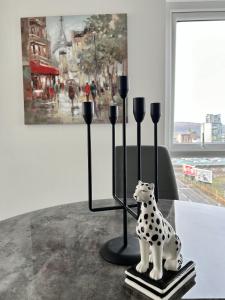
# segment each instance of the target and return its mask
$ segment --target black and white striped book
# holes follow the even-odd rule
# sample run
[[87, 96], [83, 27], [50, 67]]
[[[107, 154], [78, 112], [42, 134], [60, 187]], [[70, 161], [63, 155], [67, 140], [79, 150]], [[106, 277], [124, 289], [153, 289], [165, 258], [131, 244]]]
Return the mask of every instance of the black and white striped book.
[[185, 294], [195, 283], [194, 278], [195, 280], [196, 273], [195, 269], [195, 265], [193, 261], [183, 262], [183, 266], [180, 270], [176, 271], [168, 271], [164, 269], [163, 276], [162, 280], [154, 280], [149, 277], [149, 274], [152, 268], [152, 263], [146, 273], [141, 274], [136, 271], [135, 266], [131, 267], [125, 271], [126, 276], [125, 281], [126, 284], [139, 291], [143, 294], [154, 300], [161, 300], [159, 299], [167, 300], [176, 294]]

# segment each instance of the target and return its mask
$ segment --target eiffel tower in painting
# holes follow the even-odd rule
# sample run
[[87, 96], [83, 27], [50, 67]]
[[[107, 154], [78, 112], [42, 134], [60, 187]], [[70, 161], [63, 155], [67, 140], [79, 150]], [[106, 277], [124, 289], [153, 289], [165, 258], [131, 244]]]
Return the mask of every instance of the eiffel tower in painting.
[[66, 36], [63, 25], [63, 18], [61, 15], [59, 22], [60, 20], [60, 25], [58, 38], [56, 44], [54, 45], [53, 52], [54, 53], [59, 49], [61, 49], [60, 53], [62, 51], [64, 51], [65, 53], [63, 54], [67, 54], [66, 53], [66, 47], [70, 47], [71, 46], [71, 42], [68, 42]]

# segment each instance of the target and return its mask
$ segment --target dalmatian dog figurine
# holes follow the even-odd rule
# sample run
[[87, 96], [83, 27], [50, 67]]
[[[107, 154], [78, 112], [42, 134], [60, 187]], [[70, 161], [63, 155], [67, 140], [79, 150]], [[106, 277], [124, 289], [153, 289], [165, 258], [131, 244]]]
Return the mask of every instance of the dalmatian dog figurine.
[[139, 240], [141, 257], [141, 261], [136, 267], [137, 272], [144, 273], [149, 269], [149, 261], [153, 263], [153, 268], [149, 274], [150, 278], [157, 280], [161, 279], [163, 275], [163, 260], [165, 260], [164, 269], [175, 271], [180, 269], [182, 264], [182, 255], [180, 254], [181, 248], [181, 243], [179, 238], [172, 227], [159, 210], [156, 203], [154, 193], [154, 183], [146, 183], [139, 181], [133, 196], [136, 201], [141, 203], [141, 212], [137, 222], [136, 230]]

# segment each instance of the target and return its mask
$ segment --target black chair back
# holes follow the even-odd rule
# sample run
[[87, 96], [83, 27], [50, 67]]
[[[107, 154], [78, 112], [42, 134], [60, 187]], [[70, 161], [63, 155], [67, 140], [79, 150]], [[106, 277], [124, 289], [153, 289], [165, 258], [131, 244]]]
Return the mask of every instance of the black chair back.
[[[168, 199], [172, 200], [179, 199], [177, 186], [173, 168], [169, 153], [166, 147], [160, 146], [158, 148], [158, 181], [159, 199]], [[132, 199], [135, 188], [137, 184], [137, 150], [136, 146], [127, 146], [127, 197]], [[141, 146], [142, 164], [142, 176], [141, 180], [145, 182], [154, 182], [154, 146]], [[116, 146], [116, 195], [121, 198], [123, 194], [123, 154], [123, 150], [122, 146]]]

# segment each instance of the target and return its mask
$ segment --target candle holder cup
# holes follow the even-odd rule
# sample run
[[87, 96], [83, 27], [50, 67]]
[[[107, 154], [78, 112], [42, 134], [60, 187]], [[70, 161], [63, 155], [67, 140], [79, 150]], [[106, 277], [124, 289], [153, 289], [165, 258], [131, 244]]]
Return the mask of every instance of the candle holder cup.
[[145, 104], [145, 98], [143, 97], [137, 97], [133, 99], [133, 111], [134, 117], [137, 123], [141, 123], [144, 119], [146, 111]]
[[126, 98], [128, 93], [128, 80], [127, 76], [119, 76], [118, 81], [119, 89], [118, 87], [119, 93], [122, 99]]
[[87, 124], [91, 124], [93, 119], [93, 102], [88, 101], [84, 101], [82, 104], [82, 111], [83, 117], [86, 123]]
[[115, 125], [117, 121], [118, 115], [118, 107], [117, 105], [113, 103], [113, 104], [110, 105], [109, 110], [109, 119], [112, 125]]
[[152, 120], [152, 121], [154, 124], [159, 122], [161, 115], [161, 104], [158, 102], [153, 102], [152, 104], [151, 102], [150, 109], [150, 113]]

